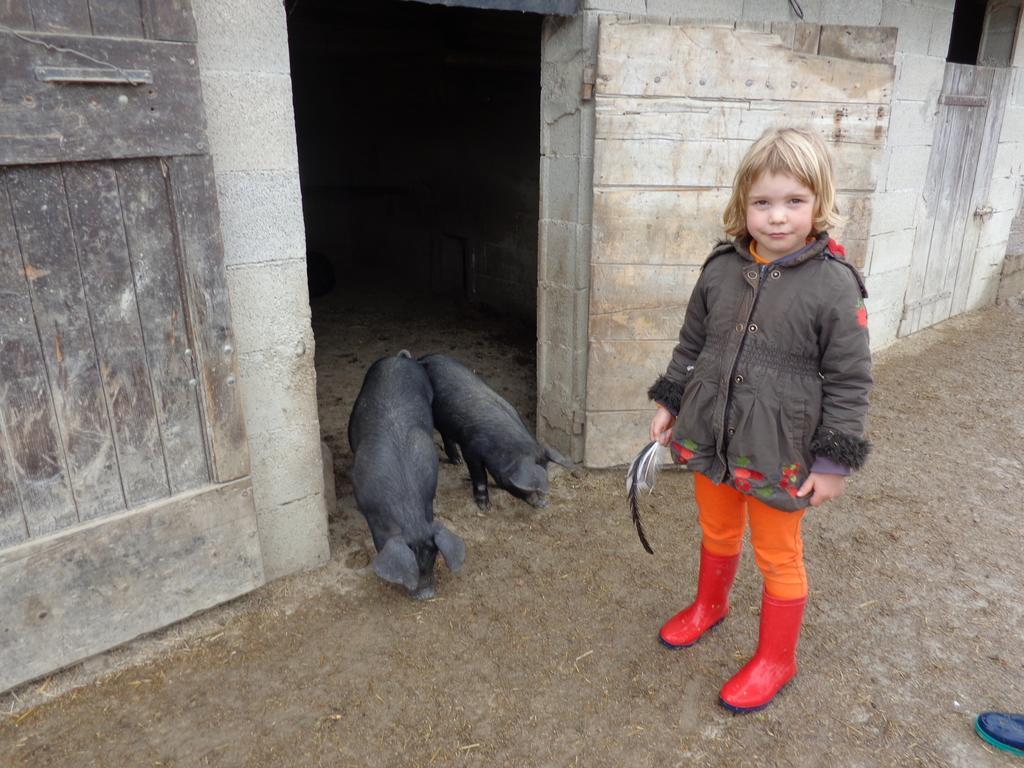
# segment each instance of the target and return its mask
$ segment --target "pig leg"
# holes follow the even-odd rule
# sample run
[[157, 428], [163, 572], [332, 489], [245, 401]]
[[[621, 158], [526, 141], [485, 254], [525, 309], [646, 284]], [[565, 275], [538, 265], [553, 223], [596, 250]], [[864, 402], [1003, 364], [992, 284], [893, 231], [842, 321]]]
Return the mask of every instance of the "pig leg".
[[445, 452], [451, 464], [458, 465], [462, 463], [462, 459], [460, 455], [459, 448], [456, 442], [442, 434], [442, 439]]
[[483, 462], [479, 457], [466, 455], [465, 459], [472, 483], [474, 499], [478, 507], [482, 510], [486, 510], [490, 508], [486, 468]]

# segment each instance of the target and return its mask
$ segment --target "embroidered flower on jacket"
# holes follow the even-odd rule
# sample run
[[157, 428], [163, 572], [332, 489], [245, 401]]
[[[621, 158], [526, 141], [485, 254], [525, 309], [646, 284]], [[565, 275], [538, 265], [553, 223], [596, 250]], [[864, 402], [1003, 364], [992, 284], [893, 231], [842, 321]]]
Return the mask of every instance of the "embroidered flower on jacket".
[[868, 316], [866, 306], [862, 300], [858, 302], [856, 310], [856, 317], [858, 324], [862, 327], [866, 327], [868, 324]]
[[685, 463], [693, 457], [698, 446], [694, 441], [684, 438], [681, 443], [677, 441], [671, 442], [671, 448], [676, 455], [680, 463]]
[[827, 246], [830, 252], [836, 255], [841, 256], [845, 258], [846, 255], [845, 248], [834, 239], [830, 238], [828, 242]]
[[800, 464], [791, 464], [782, 466], [782, 478], [778, 486], [785, 491], [792, 497], [796, 497], [799, 487], [799, 481], [798, 477], [800, 470]]
[[734, 466], [731, 472], [734, 486], [739, 490], [743, 492], [751, 492], [752, 488], [752, 481], [757, 482], [763, 481], [766, 477], [761, 473], [749, 468], [751, 461], [748, 457], [741, 456], [734, 460]]

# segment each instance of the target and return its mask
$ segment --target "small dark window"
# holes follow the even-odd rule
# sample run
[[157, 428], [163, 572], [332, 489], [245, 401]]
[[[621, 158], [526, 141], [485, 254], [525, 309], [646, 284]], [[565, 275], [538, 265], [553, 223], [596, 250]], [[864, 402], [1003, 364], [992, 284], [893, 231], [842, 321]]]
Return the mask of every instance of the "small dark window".
[[1005, 67], [1011, 64], [1019, 28], [1023, 0], [956, 0], [947, 61], [964, 64]]

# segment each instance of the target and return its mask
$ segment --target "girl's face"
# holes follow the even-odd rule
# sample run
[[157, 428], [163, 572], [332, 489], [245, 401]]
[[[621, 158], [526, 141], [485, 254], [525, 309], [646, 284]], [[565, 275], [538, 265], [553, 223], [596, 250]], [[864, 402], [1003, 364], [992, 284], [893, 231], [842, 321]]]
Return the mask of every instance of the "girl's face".
[[804, 246], [813, 226], [815, 203], [815, 194], [796, 178], [787, 174], [776, 174], [768, 172], [756, 177], [747, 195], [746, 218], [746, 229], [756, 242], [758, 255], [765, 259], [774, 260], [792, 253]]

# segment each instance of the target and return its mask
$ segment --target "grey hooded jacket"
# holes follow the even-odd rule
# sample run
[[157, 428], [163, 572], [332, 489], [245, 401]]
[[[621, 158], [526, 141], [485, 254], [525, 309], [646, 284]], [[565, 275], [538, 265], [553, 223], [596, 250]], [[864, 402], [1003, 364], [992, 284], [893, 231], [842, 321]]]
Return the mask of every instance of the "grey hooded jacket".
[[812, 468], [833, 467], [859, 469], [871, 448], [864, 435], [871, 380], [866, 308], [862, 300], [867, 296], [860, 274], [841, 255], [841, 249], [823, 232], [801, 250], [765, 266], [757, 263], [749, 251], [750, 236], [716, 246], [705, 263], [686, 310], [684, 322], [668, 368], [647, 393], [677, 416], [670, 445], [674, 459], [718, 483], [725, 482], [773, 507], [792, 511], [808, 506], [810, 497], [798, 498], [796, 492]]

